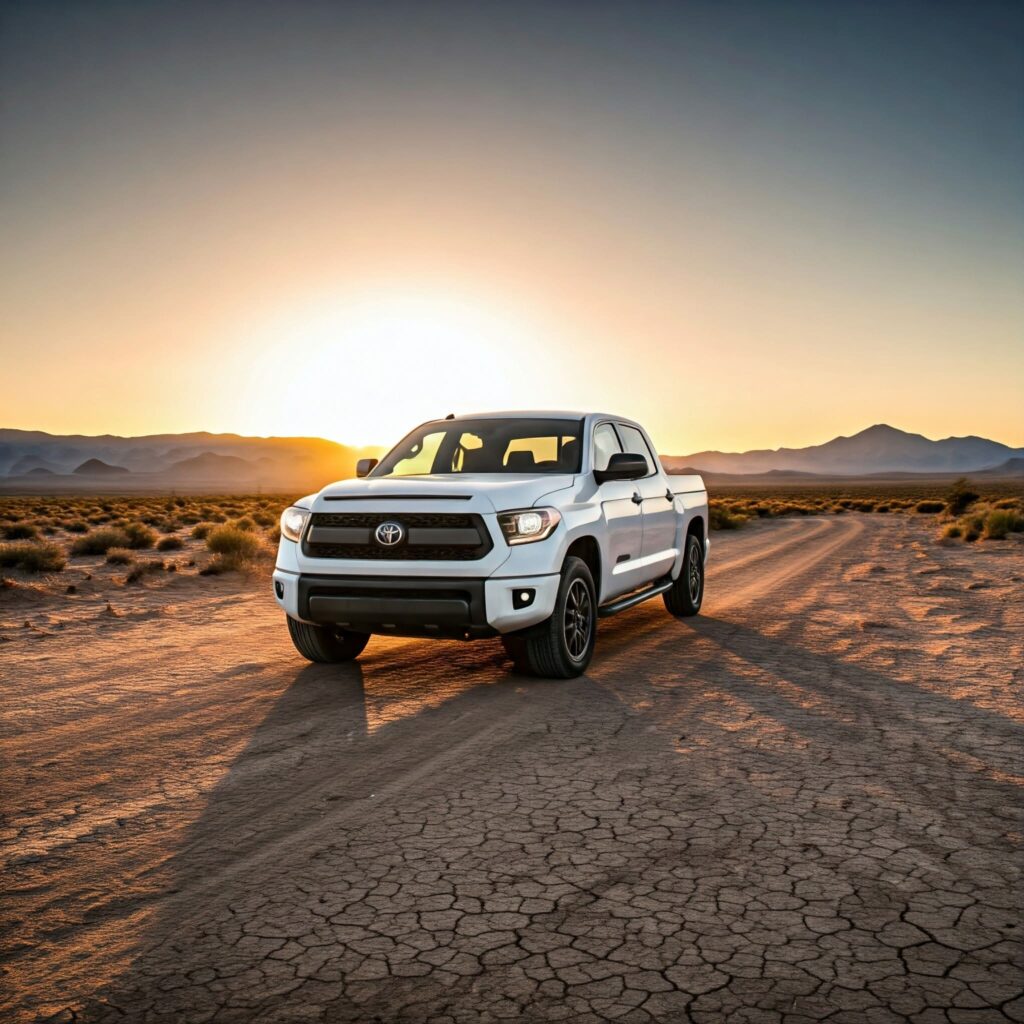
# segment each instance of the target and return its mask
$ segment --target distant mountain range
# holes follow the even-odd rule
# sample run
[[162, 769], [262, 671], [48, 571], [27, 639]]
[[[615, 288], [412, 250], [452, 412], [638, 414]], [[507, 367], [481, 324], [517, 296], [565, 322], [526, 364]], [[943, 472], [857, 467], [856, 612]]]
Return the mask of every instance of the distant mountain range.
[[1002, 472], [1012, 476], [1020, 474], [1024, 450], [975, 436], [949, 438], [934, 440], [880, 423], [849, 437], [838, 437], [823, 444], [799, 449], [784, 448], [733, 453], [706, 451], [680, 456], [663, 456], [662, 461], [671, 473], [687, 468], [706, 473], [735, 475], [806, 474], [833, 476], [866, 476], [896, 474], [932, 474]]
[[[15, 492], [190, 490], [208, 491], [312, 491], [332, 480], [352, 476], [359, 457], [380, 457], [381, 448], [358, 449], [317, 438], [264, 438], [212, 433], [168, 434], [139, 437], [52, 435], [44, 432], [0, 429], [0, 491]], [[878, 424], [850, 437], [839, 437], [821, 445], [797, 449], [758, 450], [741, 453], [710, 451], [661, 458], [668, 472], [700, 471], [713, 483], [811, 482], [822, 477], [851, 477], [968, 474], [985, 477], [1024, 478], [1024, 451], [979, 437], [948, 438], [937, 441]]]
[[357, 449], [318, 438], [265, 438], [206, 433], [148, 435], [141, 437], [54, 435], [43, 432], [0, 428], [0, 488], [9, 492], [23, 486], [26, 490], [69, 491], [199, 489], [206, 491], [314, 490], [331, 480], [353, 475], [358, 458], [380, 456], [380, 448]]

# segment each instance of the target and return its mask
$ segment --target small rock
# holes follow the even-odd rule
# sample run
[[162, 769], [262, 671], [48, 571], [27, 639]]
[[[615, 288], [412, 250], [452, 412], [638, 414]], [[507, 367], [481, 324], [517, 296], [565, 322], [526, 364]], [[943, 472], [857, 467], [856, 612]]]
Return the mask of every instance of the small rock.
[[77, 587], [73, 584], [69, 584], [66, 588], [65, 593], [69, 595], [77, 593]]
[[889, 624], [873, 620], [862, 620], [859, 625], [862, 630], [877, 629], [886, 629], [891, 628]]

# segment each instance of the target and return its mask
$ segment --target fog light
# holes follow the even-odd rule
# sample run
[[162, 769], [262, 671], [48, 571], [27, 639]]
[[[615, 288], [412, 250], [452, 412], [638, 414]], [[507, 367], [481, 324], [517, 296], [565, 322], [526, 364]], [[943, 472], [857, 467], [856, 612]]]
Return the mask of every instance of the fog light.
[[284, 584], [280, 581], [274, 581], [274, 587], [276, 595], [279, 599], [284, 599]]
[[528, 607], [534, 602], [535, 596], [535, 589], [524, 588], [513, 591], [513, 607], [517, 610]]

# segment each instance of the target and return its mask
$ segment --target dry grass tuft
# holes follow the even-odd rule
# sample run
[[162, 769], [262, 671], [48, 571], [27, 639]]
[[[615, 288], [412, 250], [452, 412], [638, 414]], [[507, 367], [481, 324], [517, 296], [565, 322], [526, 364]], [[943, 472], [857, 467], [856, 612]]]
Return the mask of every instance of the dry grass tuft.
[[47, 543], [19, 542], [0, 544], [0, 568], [13, 568], [28, 572], [57, 572], [63, 570], [67, 561], [64, 552], [57, 544]]
[[10, 540], [34, 540], [38, 538], [39, 532], [37, 526], [27, 522], [15, 522], [4, 527], [3, 531], [5, 539]]
[[131, 539], [125, 530], [114, 527], [99, 528], [71, 543], [70, 552], [72, 556], [104, 555], [112, 548], [129, 548], [131, 544]]

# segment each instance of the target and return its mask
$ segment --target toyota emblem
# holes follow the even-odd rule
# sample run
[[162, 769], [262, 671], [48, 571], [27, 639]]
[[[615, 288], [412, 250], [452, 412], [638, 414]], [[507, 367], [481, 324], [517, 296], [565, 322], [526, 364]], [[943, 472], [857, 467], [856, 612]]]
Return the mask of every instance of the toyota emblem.
[[374, 536], [378, 544], [387, 547], [393, 547], [401, 543], [405, 536], [405, 528], [399, 523], [392, 521], [386, 521], [379, 524], [376, 528]]

